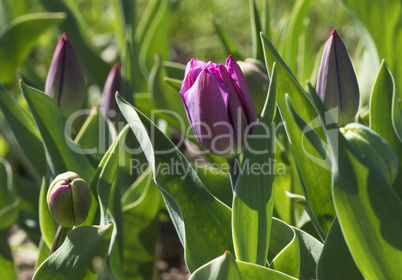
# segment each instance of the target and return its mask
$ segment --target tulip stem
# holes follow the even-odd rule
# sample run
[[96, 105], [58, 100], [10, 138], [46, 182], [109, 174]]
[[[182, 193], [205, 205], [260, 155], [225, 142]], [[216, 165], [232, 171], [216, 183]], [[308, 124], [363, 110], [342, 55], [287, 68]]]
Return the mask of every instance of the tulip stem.
[[229, 169], [230, 181], [231, 181], [232, 191], [233, 192], [235, 191], [235, 187], [238, 175], [238, 168], [239, 161], [238, 157], [233, 157], [235, 158], [228, 158], [227, 161]]
[[50, 251], [49, 256], [53, 254], [60, 246], [63, 241], [64, 241], [66, 233], [67, 228], [60, 225], [59, 226], [54, 239], [51, 250]]

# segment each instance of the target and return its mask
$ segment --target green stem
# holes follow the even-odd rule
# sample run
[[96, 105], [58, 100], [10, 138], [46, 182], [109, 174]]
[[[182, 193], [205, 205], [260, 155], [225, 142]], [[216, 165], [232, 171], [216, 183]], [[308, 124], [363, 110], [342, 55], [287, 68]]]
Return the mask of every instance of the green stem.
[[50, 251], [49, 256], [53, 254], [60, 246], [64, 240], [66, 235], [66, 232], [67, 228], [60, 225], [59, 226], [54, 239], [51, 250]]
[[227, 163], [228, 163], [230, 179], [233, 193], [235, 191], [235, 187], [239, 171], [237, 167], [238, 167], [239, 160], [237, 156], [233, 158], [227, 158]]

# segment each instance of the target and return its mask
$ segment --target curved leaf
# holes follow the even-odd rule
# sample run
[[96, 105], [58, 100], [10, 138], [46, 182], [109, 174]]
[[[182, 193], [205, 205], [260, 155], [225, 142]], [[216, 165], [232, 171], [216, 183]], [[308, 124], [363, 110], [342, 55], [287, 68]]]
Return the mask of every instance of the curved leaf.
[[402, 125], [401, 110], [398, 101], [394, 79], [385, 61], [383, 61], [379, 70], [373, 89], [370, 102], [370, 128], [380, 134], [392, 148], [398, 158], [399, 164], [398, 175], [393, 185], [393, 187], [401, 199], [402, 197], [402, 141], [400, 136], [402, 136]]
[[270, 240], [270, 244], [268, 256], [269, 261], [271, 258], [272, 260], [270, 267], [274, 269], [282, 272], [294, 277], [299, 278], [300, 272], [300, 268], [301, 258], [300, 254], [299, 241], [294, 229], [279, 219], [273, 218], [272, 222], [272, 226]]
[[368, 166], [352, 148], [340, 132], [336, 137], [329, 137], [331, 147], [338, 145], [338, 152], [333, 152], [333, 173], [332, 188], [335, 206], [342, 232], [351, 253], [359, 269], [365, 278], [386, 279], [397, 279], [400, 275], [400, 264], [402, 260], [402, 241], [400, 237], [402, 233], [402, 202], [389, 184], [378, 173], [374, 166]]
[[3, 83], [9, 83], [14, 82], [16, 72], [15, 71], [17, 67], [22, 63], [34, 46], [39, 37], [49, 29], [61, 23], [67, 16], [63, 13], [38, 13], [34, 14], [30, 14], [19, 17], [8, 24], [5, 29], [3, 29], [0, 35], [0, 60], [4, 66], [0, 68], [0, 81]]
[[41, 139], [37, 129], [32, 119], [28, 114], [5, 89], [1, 84], [0, 86], [0, 108], [11, 129], [20, 148], [28, 159], [39, 176], [45, 175], [46, 169], [46, 164], [45, 153]]
[[356, 265], [354, 261], [346, 243], [343, 237], [341, 229], [337, 217], [333, 223], [331, 227], [326, 240], [318, 263], [317, 270], [317, 279], [330, 280], [342, 279], [349, 280], [355, 280], [364, 279]]
[[190, 280], [239, 280], [244, 279], [240, 275], [235, 259], [227, 250], [223, 255], [206, 264], [198, 269], [193, 273], [189, 279]]
[[57, 105], [54, 100], [43, 92], [28, 86], [20, 80], [20, 88], [30, 108], [37, 127], [42, 138], [46, 153], [47, 162], [53, 178], [59, 174], [68, 171], [73, 171], [80, 175], [80, 177], [87, 181], [91, 179], [94, 173], [94, 168], [83, 154], [78, 153], [85, 153], [85, 151], [74, 144], [70, 138], [65, 136], [65, 126], [62, 119]]
[[66, 239], [57, 251], [53, 253], [50, 257], [43, 262], [36, 272], [33, 278], [43, 280], [49, 279], [53, 280], [62, 279], [98, 279], [98, 274], [103, 273], [103, 267], [108, 250], [111, 236], [113, 228], [112, 224], [105, 226], [82, 226], [74, 229], [67, 235]]
[[[202, 265], [221, 255], [222, 251], [233, 250], [231, 227], [231, 210], [208, 192], [187, 160], [168, 138], [147, 118], [142, 114], [138, 112], [117, 94], [117, 102], [121, 112], [128, 122], [137, 139], [142, 151], [145, 155], [154, 175], [155, 182], [161, 191], [170, 215], [180, 239], [185, 249], [185, 256], [187, 265], [190, 271], [193, 271]], [[171, 170], [175, 166], [175, 170]]]
[[[317, 222], [320, 226], [317, 230], [321, 237], [325, 240], [325, 235], [328, 231], [335, 215], [331, 195], [331, 175], [328, 157], [323, 158], [309, 139], [306, 140], [306, 134], [314, 130], [314, 134], [317, 134], [322, 141], [326, 142], [326, 136], [322, 128], [322, 121], [318, 115], [315, 107], [290, 70], [271, 43], [262, 33], [261, 35], [267, 68], [271, 66], [274, 62], [277, 62], [278, 74], [278, 80], [277, 97], [279, 110], [281, 114], [297, 166], [299, 176], [305, 196]], [[289, 98], [299, 116], [309, 125], [301, 131], [287, 108], [285, 96], [289, 93]]]
[[159, 190], [152, 179], [152, 174], [149, 172], [144, 174], [139, 180], [144, 183], [145, 187], [139, 198], [131, 203], [126, 205], [123, 209], [123, 231], [124, 239], [123, 262], [124, 276], [128, 279], [137, 279], [139, 276], [142, 279], [151, 279], [155, 269], [154, 267], [156, 258], [155, 253], [155, 247], [158, 239], [159, 227], [159, 216], [160, 204], [163, 200]]

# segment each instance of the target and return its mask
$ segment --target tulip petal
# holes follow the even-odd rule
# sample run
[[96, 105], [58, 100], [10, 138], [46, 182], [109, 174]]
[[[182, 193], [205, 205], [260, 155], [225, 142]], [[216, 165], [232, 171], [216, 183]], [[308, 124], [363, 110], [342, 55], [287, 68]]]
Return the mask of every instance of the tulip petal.
[[[119, 70], [121, 65], [115, 64], [109, 74], [107, 78], [103, 89], [102, 98], [102, 102], [101, 106], [103, 113], [107, 116], [112, 120], [116, 120], [117, 118], [118, 107], [115, 98], [115, 93], [121, 90], [122, 84], [122, 78]], [[115, 114], [112, 114], [111, 110], [113, 110]]]
[[227, 60], [225, 66], [230, 76], [234, 83], [237, 87], [240, 93], [244, 107], [246, 111], [247, 120], [249, 124], [256, 122], [257, 119], [256, 112], [251, 94], [247, 85], [247, 83], [243, 73], [241, 69], [234, 59], [230, 55]]
[[185, 71], [185, 75], [183, 76], [187, 76], [188, 72], [192, 69], [196, 67], [200, 67], [202, 70], [206, 65], [207, 63], [203, 61], [193, 58], [187, 63]]
[[70, 226], [74, 225], [74, 212], [72, 200], [72, 191], [69, 185], [64, 185], [57, 187], [50, 196], [49, 203], [49, 209], [51, 213], [54, 218], [60, 225], [65, 226]]
[[182, 84], [181, 91], [180, 89], [180, 94], [183, 95], [192, 87], [196, 80], [199, 75], [203, 69], [202, 67], [198, 66], [196, 66], [188, 71]]
[[229, 87], [230, 93], [228, 97], [228, 106], [230, 121], [234, 129], [235, 136], [236, 142], [236, 148], [239, 152], [241, 149], [241, 147], [244, 147], [245, 141], [244, 133], [248, 134], [247, 132], [248, 122], [245, 113], [244, 105], [241, 98], [241, 94], [233, 83], [231, 78], [224, 65], [220, 65], [219, 68], [222, 80], [225, 85]]
[[227, 108], [228, 102], [229, 89], [218, 80], [212, 72], [205, 68], [198, 77], [195, 83], [184, 95], [183, 99], [187, 107], [187, 112], [195, 135], [198, 141], [204, 149], [209, 151], [214, 154], [219, 155], [231, 154], [233, 151], [233, 130], [229, 121], [229, 116]]
[[357, 112], [359, 105], [359, 90], [356, 76], [345, 46], [334, 29], [331, 35], [325, 46], [317, 78], [317, 93], [325, 105], [329, 110], [338, 107], [339, 113], [337, 117], [339, 126], [343, 126], [352, 121]]

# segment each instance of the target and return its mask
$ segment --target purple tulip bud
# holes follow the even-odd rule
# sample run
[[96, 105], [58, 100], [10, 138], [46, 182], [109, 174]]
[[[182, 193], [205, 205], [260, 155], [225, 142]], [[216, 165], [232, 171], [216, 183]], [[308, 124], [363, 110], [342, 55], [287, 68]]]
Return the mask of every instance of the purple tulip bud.
[[85, 97], [85, 79], [80, 66], [78, 58], [73, 47], [67, 38], [66, 34], [64, 32], [55, 50], [48, 74], [45, 87], [45, 93], [52, 97], [58, 105], [61, 113], [63, 116], [67, 117], [79, 109], [80, 109], [83, 104]]
[[252, 132], [253, 127], [257, 119], [254, 104], [244, 76], [238, 64], [229, 56], [225, 65], [220, 65], [210, 62], [206, 63], [197, 59], [193, 59], [188, 63], [185, 71], [185, 75], [180, 92], [185, 108], [189, 122], [198, 141], [203, 148], [214, 155], [230, 157], [242, 152], [248, 135]]
[[119, 70], [121, 65], [115, 64], [109, 74], [105, 83], [103, 91], [101, 108], [103, 113], [108, 116], [112, 120], [116, 120], [117, 116], [118, 108], [115, 98], [115, 94], [117, 91], [120, 92], [122, 85], [122, 78]]
[[87, 183], [74, 172], [67, 172], [57, 176], [54, 180], [49, 188], [47, 195], [47, 201], [49, 209], [54, 219], [62, 226], [68, 227], [77, 226], [83, 223], [87, 217], [92, 203], [92, 195]]
[[334, 29], [329, 39], [326, 44], [323, 54], [317, 78], [317, 92], [327, 109], [330, 110], [337, 107], [338, 109], [338, 115], [333, 117], [338, 120], [338, 125], [343, 126], [352, 121], [356, 115], [359, 105], [359, 89], [355, 73], [351, 62], [344, 44]]

